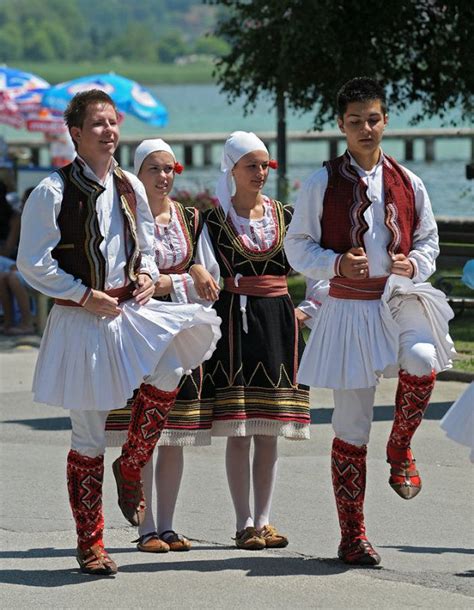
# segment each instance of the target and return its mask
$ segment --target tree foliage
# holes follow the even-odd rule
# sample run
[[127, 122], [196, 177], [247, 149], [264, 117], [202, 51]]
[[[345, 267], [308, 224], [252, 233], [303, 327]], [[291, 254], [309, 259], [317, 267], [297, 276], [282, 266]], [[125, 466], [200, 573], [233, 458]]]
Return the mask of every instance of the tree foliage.
[[[171, 61], [178, 55], [186, 55], [196, 52], [197, 41], [202, 46], [202, 38], [215, 23], [216, 7], [204, 6], [201, 0], [142, 0], [133, 3], [128, 0], [110, 0], [103, 2], [91, 0], [0, 0], [0, 62], [27, 60], [94, 61], [113, 58], [142, 62]], [[215, 45], [211, 49], [216, 53], [219, 47]]]
[[228, 42], [230, 49], [217, 63], [216, 72], [218, 82], [231, 100], [245, 95], [245, 108], [248, 112], [262, 94], [277, 99], [278, 92], [284, 92], [287, 104], [297, 110], [315, 110], [315, 127], [319, 128], [334, 117], [336, 92], [343, 83], [355, 76], [372, 76], [388, 86], [390, 106], [403, 109], [417, 100], [422, 108], [413, 121], [458, 107], [464, 120], [474, 115], [474, 72], [471, 67], [474, 54], [474, 3], [457, 0], [399, 0], [393, 3], [382, 0], [255, 0], [251, 2], [235, 0], [208, 0], [225, 9], [214, 33]]

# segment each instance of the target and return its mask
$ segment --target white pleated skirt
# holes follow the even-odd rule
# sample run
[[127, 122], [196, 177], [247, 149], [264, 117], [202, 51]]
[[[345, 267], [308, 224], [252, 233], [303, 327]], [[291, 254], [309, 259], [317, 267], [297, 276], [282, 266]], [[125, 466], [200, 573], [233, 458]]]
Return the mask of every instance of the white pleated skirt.
[[[92, 314], [80, 307], [54, 306], [51, 310], [41, 343], [33, 383], [34, 401], [71, 409], [108, 411], [126, 403], [145, 376], [150, 375], [160, 367], [167, 371], [166, 350], [172, 344], [184, 372], [192, 370], [211, 356], [220, 337], [220, 319], [213, 309], [194, 304], [183, 304], [163, 302], [153, 300], [142, 306], [128, 300], [120, 305], [122, 313], [115, 318], [100, 317]], [[173, 369], [177, 365], [173, 358]]]
[[474, 381], [468, 387], [447, 412], [440, 423], [441, 428], [445, 431], [448, 438], [470, 448], [471, 450], [471, 461], [474, 461]]
[[455, 352], [453, 343], [449, 335], [448, 322], [454, 315], [443, 293], [427, 283], [415, 284], [410, 279], [392, 274], [387, 281], [382, 298], [377, 300], [340, 299], [329, 296], [325, 299], [316, 317], [298, 372], [298, 382], [313, 387], [322, 387], [336, 389], [353, 389], [373, 387], [377, 384], [380, 376], [395, 377], [398, 373], [400, 329], [396, 321], [397, 312], [407, 297], [416, 298], [420, 301], [431, 328], [437, 353], [436, 372], [450, 368]]

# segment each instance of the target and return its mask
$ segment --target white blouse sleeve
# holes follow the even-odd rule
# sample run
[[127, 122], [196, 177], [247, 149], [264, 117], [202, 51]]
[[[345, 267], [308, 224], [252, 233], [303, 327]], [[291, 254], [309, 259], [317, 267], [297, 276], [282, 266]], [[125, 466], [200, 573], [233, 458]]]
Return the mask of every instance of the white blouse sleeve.
[[311, 318], [305, 322], [305, 325], [311, 328], [314, 323], [314, 319], [318, 313], [324, 299], [328, 296], [329, 286], [329, 282], [326, 280], [314, 280], [309, 278], [305, 278], [306, 286], [305, 298], [298, 306], [298, 308]]
[[138, 242], [141, 254], [141, 260], [140, 273], [147, 273], [152, 279], [155, 284], [158, 281], [159, 273], [155, 260], [154, 243], [154, 220], [148, 202], [145, 189], [142, 183], [132, 174], [125, 172], [132, 183], [136, 195], [137, 205], [137, 232]]
[[63, 183], [58, 174], [52, 174], [41, 182], [32, 192], [25, 205], [22, 215], [20, 238], [17, 261], [18, 269], [26, 280], [32, 287], [50, 297], [72, 300], [79, 304], [88, 291], [88, 287], [80, 280], [59, 268], [57, 261], [52, 257], [51, 253], [60, 240], [61, 236], [57, 221], [60, 212], [63, 195]]
[[[204, 225], [197, 242], [195, 262], [202, 265], [212, 276], [218, 284], [220, 277], [220, 272], [208, 231], [207, 225]], [[204, 305], [211, 305], [211, 302], [200, 298], [195, 289], [193, 279], [188, 272], [183, 274], [169, 274], [173, 284], [173, 292], [172, 297], [174, 301], [189, 303], [198, 303]]]
[[436, 269], [436, 259], [439, 254], [439, 242], [437, 226], [432, 209], [430, 200], [426, 189], [421, 179], [407, 170], [411, 179], [415, 195], [415, 205], [418, 217], [418, 223], [413, 236], [413, 247], [408, 256], [415, 266], [415, 273], [412, 279], [416, 283], [424, 281], [432, 275]]
[[335, 265], [340, 255], [331, 250], [323, 248], [320, 244], [321, 236], [321, 221], [324, 197], [328, 181], [327, 170], [323, 168], [309, 177], [302, 187], [297, 199], [294, 209], [293, 217], [288, 229], [284, 244], [286, 254], [291, 266], [306, 277], [318, 280], [328, 280], [335, 276]]

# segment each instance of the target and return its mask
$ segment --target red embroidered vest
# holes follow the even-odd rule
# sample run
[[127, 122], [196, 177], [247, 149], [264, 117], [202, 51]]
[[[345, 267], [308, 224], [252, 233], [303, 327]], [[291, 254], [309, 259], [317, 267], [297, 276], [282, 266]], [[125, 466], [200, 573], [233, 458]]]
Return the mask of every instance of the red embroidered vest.
[[[350, 162], [350, 157], [347, 151], [341, 156], [324, 164], [328, 172], [328, 183], [323, 202], [322, 231], [321, 245], [338, 253], [343, 253], [354, 247], [364, 246], [363, 237], [368, 228], [363, 214], [372, 203], [367, 195], [367, 187]], [[391, 157], [384, 155], [383, 162], [383, 179], [385, 218], [385, 224], [390, 232], [391, 238], [387, 248], [389, 255], [400, 253], [407, 255], [411, 251], [413, 234], [418, 221], [415, 205], [415, 197], [410, 178], [401, 166]]]
[[[99, 290], [105, 290], [106, 261], [100, 249], [100, 245], [104, 238], [100, 231], [96, 210], [96, 200], [105, 190], [103, 186], [86, 177], [80, 163], [76, 160], [58, 171], [64, 181], [64, 190], [60, 213], [57, 220], [61, 235], [60, 241], [51, 254], [57, 260], [60, 268], [82, 281], [84, 285]], [[121, 211], [124, 219], [124, 233], [125, 244], [132, 244], [131, 248], [126, 247], [127, 264], [126, 271], [129, 281], [135, 281], [140, 267], [141, 257], [139, 249], [136, 228], [136, 197], [132, 186], [121, 169], [117, 167], [113, 174], [114, 183], [119, 195]]]

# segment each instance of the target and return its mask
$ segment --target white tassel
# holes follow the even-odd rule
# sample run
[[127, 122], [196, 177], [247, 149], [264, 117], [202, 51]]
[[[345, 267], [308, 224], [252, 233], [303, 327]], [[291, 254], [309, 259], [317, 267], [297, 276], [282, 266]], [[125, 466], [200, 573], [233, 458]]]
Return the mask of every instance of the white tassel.
[[[240, 309], [242, 316], [243, 331], [248, 335], [248, 323], [246, 311], [247, 299], [247, 295], [240, 295]], [[236, 287], [238, 287], [240, 278], [243, 277], [239, 272], [234, 278], [234, 283]]]

